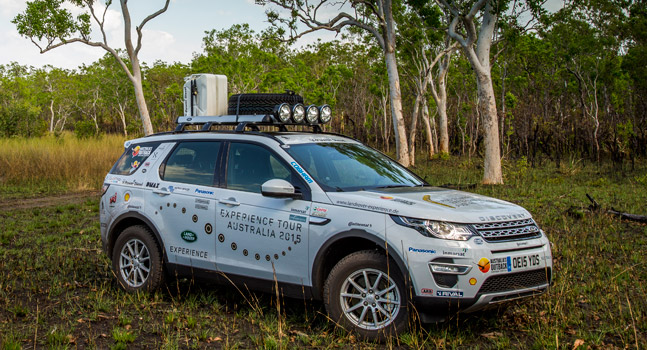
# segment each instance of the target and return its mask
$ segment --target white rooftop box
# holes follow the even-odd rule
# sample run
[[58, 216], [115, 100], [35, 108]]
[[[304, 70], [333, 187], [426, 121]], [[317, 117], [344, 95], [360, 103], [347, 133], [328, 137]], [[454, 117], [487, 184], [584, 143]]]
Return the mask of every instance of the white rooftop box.
[[218, 116], [227, 114], [228, 103], [227, 78], [225, 75], [204, 74], [195, 74], [186, 77], [183, 91], [184, 103], [184, 116]]

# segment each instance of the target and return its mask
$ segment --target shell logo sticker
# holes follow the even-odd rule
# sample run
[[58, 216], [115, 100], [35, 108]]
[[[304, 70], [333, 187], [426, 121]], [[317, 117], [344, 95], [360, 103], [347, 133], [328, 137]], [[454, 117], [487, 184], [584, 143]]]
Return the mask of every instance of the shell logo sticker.
[[486, 258], [481, 258], [478, 263], [479, 270], [484, 273], [487, 273], [490, 269], [490, 261]]
[[124, 201], [127, 202], [129, 201], [131, 196], [130, 192], [126, 192], [124, 196]]
[[470, 278], [469, 283], [469, 284], [473, 286], [474, 285], [478, 282], [477, 281], [475, 278]]

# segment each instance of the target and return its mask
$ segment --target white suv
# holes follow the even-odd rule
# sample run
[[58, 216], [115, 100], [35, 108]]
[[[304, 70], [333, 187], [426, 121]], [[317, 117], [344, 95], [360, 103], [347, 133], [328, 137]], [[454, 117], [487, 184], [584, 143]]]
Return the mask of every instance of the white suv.
[[[222, 277], [253, 290], [272, 291], [277, 287], [283, 296], [322, 300], [332, 320], [367, 339], [381, 339], [404, 329], [414, 308], [423, 321], [437, 320], [456, 310], [470, 312], [495, 303], [546, 292], [551, 280], [552, 258], [549, 240], [524, 208], [511, 203], [470, 193], [430, 186], [420, 178], [381, 153], [353, 139], [333, 134], [322, 133], [317, 124], [330, 118], [330, 107], [319, 108], [304, 122], [303, 109], [277, 107], [273, 115], [256, 116], [179, 117], [177, 130], [125, 142], [125, 151], [105, 179], [100, 207], [102, 240], [120, 285], [127, 291], [158, 289], [165, 276], [190, 275], [216, 279]], [[286, 124], [311, 123], [315, 132], [285, 132]], [[231, 131], [210, 131], [212, 125], [234, 125]], [[259, 131], [258, 125], [279, 127], [282, 131]], [[200, 131], [185, 131], [189, 124], [204, 125]]]

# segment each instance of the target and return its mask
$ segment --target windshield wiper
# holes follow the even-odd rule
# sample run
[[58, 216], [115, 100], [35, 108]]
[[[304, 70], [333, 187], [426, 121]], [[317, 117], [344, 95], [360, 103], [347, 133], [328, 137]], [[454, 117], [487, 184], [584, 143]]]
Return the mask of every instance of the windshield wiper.
[[409, 187], [413, 187], [413, 186], [406, 185], [400, 184], [398, 185], [388, 185], [376, 187], [373, 189], [377, 189], [394, 188]]

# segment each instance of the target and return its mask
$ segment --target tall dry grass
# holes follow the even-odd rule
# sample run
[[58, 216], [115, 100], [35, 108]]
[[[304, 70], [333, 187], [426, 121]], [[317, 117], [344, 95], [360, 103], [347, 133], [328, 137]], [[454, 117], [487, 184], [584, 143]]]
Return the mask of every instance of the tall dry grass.
[[71, 190], [92, 190], [100, 188], [104, 178], [107, 173], [123, 151], [124, 136], [118, 135], [103, 135], [99, 138], [79, 139], [69, 132], [58, 136], [50, 136], [29, 139], [19, 138], [0, 138], [0, 186], [19, 185], [51, 184]]

